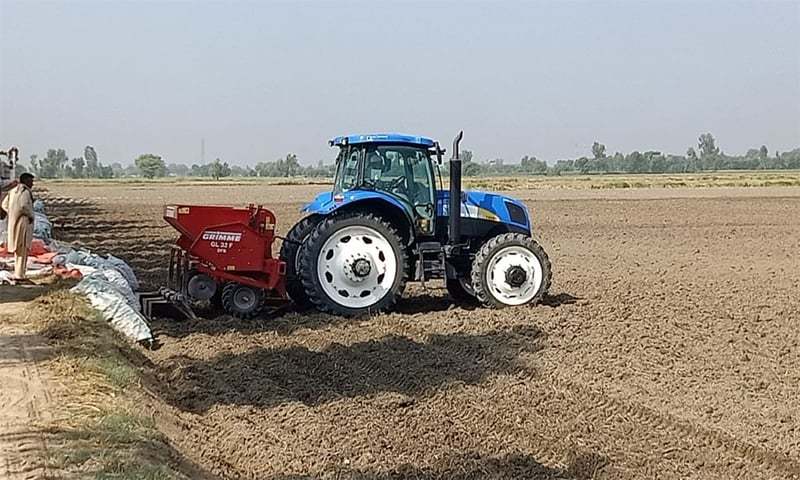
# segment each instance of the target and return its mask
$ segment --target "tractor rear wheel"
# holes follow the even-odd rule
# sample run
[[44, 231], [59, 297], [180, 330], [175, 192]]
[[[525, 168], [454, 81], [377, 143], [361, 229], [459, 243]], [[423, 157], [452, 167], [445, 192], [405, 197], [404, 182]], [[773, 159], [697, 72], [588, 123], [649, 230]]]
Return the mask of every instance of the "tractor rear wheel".
[[298, 308], [307, 308], [312, 306], [311, 302], [306, 294], [299, 272], [299, 253], [303, 243], [320, 221], [320, 217], [316, 215], [312, 215], [302, 219], [291, 228], [282, 243], [279, 256], [280, 260], [286, 263], [286, 273], [285, 280], [287, 293], [289, 297], [295, 304]]
[[256, 317], [263, 310], [265, 296], [263, 290], [253, 287], [241, 284], [231, 282], [226, 284], [223, 288], [222, 295], [222, 301], [223, 309], [229, 314], [235, 317], [243, 319], [248, 319]]
[[300, 252], [300, 270], [306, 294], [318, 309], [339, 315], [352, 316], [389, 309], [403, 293], [407, 277], [406, 254], [401, 239], [391, 225], [375, 215], [357, 212], [352, 212], [329, 217], [320, 222], [309, 236]]
[[538, 303], [546, 293], [551, 283], [551, 265], [548, 257], [540, 245], [531, 237], [517, 233], [506, 233], [491, 238], [479, 250], [473, 262], [471, 277], [476, 296], [481, 303], [494, 308]]

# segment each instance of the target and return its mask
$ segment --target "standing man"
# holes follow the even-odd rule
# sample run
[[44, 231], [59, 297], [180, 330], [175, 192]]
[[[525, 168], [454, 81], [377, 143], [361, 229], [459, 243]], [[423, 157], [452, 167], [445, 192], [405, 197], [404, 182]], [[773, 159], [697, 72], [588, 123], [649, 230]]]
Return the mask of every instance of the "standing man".
[[3, 199], [2, 208], [7, 213], [8, 227], [8, 240], [7, 245], [8, 253], [15, 253], [15, 280], [25, 280], [26, 276], [28, 253], [32, 243], [34, 218], [32, 189], [34, 177], [31, 173], [23, 173], [20, 177], [20, 183]]

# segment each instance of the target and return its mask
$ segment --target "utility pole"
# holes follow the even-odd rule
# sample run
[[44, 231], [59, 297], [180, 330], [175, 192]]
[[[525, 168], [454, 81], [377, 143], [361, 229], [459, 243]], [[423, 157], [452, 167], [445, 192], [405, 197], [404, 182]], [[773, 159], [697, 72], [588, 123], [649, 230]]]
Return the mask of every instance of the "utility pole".
[[205, 142], [204, 138], [201, 138], [201, 165], [205, 164]]

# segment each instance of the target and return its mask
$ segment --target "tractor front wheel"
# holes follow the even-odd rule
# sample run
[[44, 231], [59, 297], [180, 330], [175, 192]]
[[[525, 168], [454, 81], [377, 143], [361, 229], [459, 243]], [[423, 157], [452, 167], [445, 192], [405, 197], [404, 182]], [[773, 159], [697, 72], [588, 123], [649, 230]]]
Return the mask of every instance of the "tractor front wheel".
[[516, 233], [509, 233], [496, 236], [487, 241], [479, 250], [472, 264], [472, 286], [479, 301], [488, 306], [496, 308], [536, 303], [541, 300], [549, 288], [552, 274], [549, 258], [540, 245], [531, 237]]
[[248, 319], [256, 317], [263, 310], [265, 296], [263, 290], [249, 286], [236, 283], [228, 283], [223, 287], [222, 294], [222, 301], [223, 309], [229, 314], [235, 317], [243, 319]]
[[372, 214], [353, 212], [329, 217], [320, 222], [309, 236], [300, 252], [300, 270], [306, 294], [318, 309], [339, 315], [352, 316], [389, 309], [403, 293], [407, 277], [406, 255], [401, 240], [393, 227], [382, 219]]

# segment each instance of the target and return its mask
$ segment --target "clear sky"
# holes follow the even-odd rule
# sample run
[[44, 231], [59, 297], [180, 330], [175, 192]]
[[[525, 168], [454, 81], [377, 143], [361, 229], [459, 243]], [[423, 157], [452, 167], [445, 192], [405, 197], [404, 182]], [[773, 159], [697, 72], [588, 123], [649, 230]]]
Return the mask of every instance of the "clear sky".
[[594, 139], [606, 144], [609, 152], [653, 149], [683, 154], [701, 132], [713, 132], [724, 152], [741, 153], [765, 143], [771, 152], [800, 147], [800, 0], [777, 2], [594, 1], [590, 2], [281, 2], [41, 2], [0, 0], [0, 146], [18, 145], [24, 157], [55, 147], [65, 148], [70, 156], [80, 156], [86, 144], [94, 145], [102, 163], [129, 163], [140, 153], [157, 153], [168, 162], [199, 162], [201, 137], [205, 139], [206, 161], [217, 157], [234, 164], [252, 164], [295, 152], [304, 164], [335, 156], [325, 141], [336, 134], [396, 131], [431, 136], [448, 145], [458, 129], [465, 129], [464, 146], [481, 159], [500, 157], [515, 163], [525, 153], [549, 161], [589, 154]]

